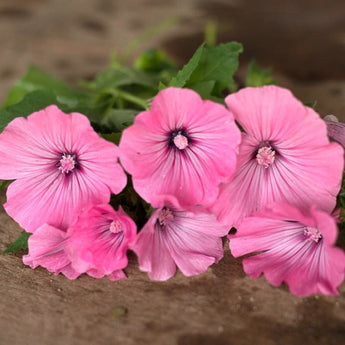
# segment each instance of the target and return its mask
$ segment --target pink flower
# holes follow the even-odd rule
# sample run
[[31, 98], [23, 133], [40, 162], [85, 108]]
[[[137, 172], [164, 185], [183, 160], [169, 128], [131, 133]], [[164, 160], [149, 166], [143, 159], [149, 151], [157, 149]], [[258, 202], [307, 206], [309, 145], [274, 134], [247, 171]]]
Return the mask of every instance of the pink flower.
[[68, 279], [76, 279], [81, 273], [77, 271], [72, 267], [70, 259], [66, 253], [65, 248], [68, 237], [65, 231], [63, 231], [47, 224], [44, 224], [36, 229], [35, 233], [28, 238], [29, 255], [23, 255], [23, 263], [30, 266], [33, 269], [39, 266], [45, 267], [47, 270], [56, 274], [63, 273]]
[[344, 147], [345, 147], [345, 123], [339, 121], [337, 117], [333, 115], [328, 115], [324, 117], [324, 121], [326, 122], [327, 126], [327, 128], [328, 136], [339, 143]]
[[121, 208], [116, 212], [108, 205], [99, 205], [87, 210], [81, 214], [77, 222], [72, 225], [68, 230], [71, 234], [69, 240], [67, 251], [71, 259], [73, 267], [80, 272], [88, 272], [88, 274], [97, 277], [100, 273], [101, 276], [108, 275], [111, 280], [115, 280], [122, 269], [126, 267], [128, 263], [127, 254], [128, 247], [136, 239], [136, 226], [134, 222]]
[[330, 215], [313, 207], [306, 213], [302, 213], [295, 207], [285, 204], [276, 204], [269, 209], [263, 210], [252, 216], [244, 219], [235, 235], [229, 235], [231, 253], [236, 257], [251, 253], [260, 253], [243, 260], [244, 271], [252, 278], [256, 278], [263, 272], [267, 280], [273, 285], [278, 286], [284, 281], [288, 284], [291, 291], [294, 295], [305, 296], [315, 293], [330, 294], [338, 294], [337, 288], [344, 279], [345, 263], [345, 255], [342, 250], [334, 246], [337, 235], [337, 229], [335, 219]]
[[142, 271], [147, 272], [150, 278], [154, 280], [167, 280], [175, 274], [177, 265], [184, 275], [189, 276], [199, 274], [206, 271], [209, 266], [218, 261], [223, 257], [223, 249], [221, 237], [228, 233], [228, 229], [217, 222], [215, 217], [200, 207], [189, 210], [182, 209], [174, 198], [171, 197], [160, 202], [160, 207], [154, 211], [150, 218], [138, 235], [135, 243], [131, 247], [138, 256], [139, 263], [139, 267]]
[[232, 116], [223, 106], [210, 101], [203, 101], [197, 93], [191, 90], [170, 87], [162, 91], [154, 98], [150, 111], [142, 112], [137, 116], [133, 125], [124, 130], [120, 143], [121, 157], [121, 162], [126, 170], [132, 175], [134, 188], [147, 202], [154, 203], [158, 195], [174, 195], [181, 203], [191, 205], [212, 203], [217, 196], [219, 183], [231, 179], [236, 167], [238, 148], [240, 141], [240, 132], [236, 126]]
[[81, 208], [89, 204], [108, 203], [111, 193], [118, 193], [126, 186], [126, 176], [117, 161], [118, 149], [115, 145], [99, 137], [90, 125], [89, 121], [84, 115], [77, 113], [65, 114], [53, 105], [41, 111], [34, 113], [27, 118], [17, 118], [8, 125], [0, 136], [0, 179], [10, 180], [17, 179], [8, 187], [5, 208], [8, 214], [12, 217], [28, 232], [33, 232], [42, 224], [47, 223], [58, 228], [66, 229]]
[[68, 279], [76, 279], [80, 274], [85, 273], [93, 277], [98, 278], [106, 276], [111, 280], [116, 280], [126, 278], [126, 274], [121, 270], [126, 267], [128, 262], [126, 253], [129, 245], [134, 241], [136, 234], [136, 226], [132, 219], [126, 215], [121, 207], [116, 213], [109, 205], [98, 205], [84, 211], [69, 229], [66, 231], [45, 224], [38, 228], [34, 234], [30, 236], [28, 243], [29, 245], [29, 254], [23, 257], [24, 264], [29, 265], [33, 268], [41, 266], [56, 274], [63, 273]]
[[225, 101], [246, 133], [243, 136], [239, 155], [238, 170], [232, 182], [222, 185], [220, 195], [213, 208], [221, 221], [231, 226], [237, 226], [242, 218], [261, 208], [275, 201], [289, 203], [301, 208], [308, 207], [315, 203], [326, 212], [331, 212], [335, 206], [337, 194], [340, 188], [343, 168], [343, 149], [336, 143], [330, 143], [328, 139], [326, 125], [314, 110], [305, 106], [292, 95], [288, 90], [274, 86], [267, 86], [259, 88], [246, 88], [227, 97]]

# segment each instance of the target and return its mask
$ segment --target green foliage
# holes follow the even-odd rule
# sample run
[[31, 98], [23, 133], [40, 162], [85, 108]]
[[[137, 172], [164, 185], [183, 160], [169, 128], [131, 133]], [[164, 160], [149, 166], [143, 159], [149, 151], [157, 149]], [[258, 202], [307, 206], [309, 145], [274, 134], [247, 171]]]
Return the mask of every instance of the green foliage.
[[170, 59], [164, 51], [160, 50], [152, 49], [148, 49], [135, 60], [134, 64], [134, 68], [138, 70], [149, 73], [161, 73], [162, 71], [169, 70], [175, 71], [176, 67], [175, 63]]
[[27, 250], [28, 248], [28, 238], [30, 237], [31, 233], [23, 232], [17, 239], [17, 240], [10, 245], [3, 253], [4, 254], [17, 252], [23, 250]]
[[63, 104], [72, 108], [76, 108], [78, 104], [84, 104], [87, 100], [87, 94], [83, 93], [80, 91], [75, 90], [63, 82], [57, 79], [53, 76], [43, 71], [37, 67], [31, 66], [24, 77], [18, 81], [16, 83], [11, 89], [5, 102], [2, 107], [4, 108], [10, 105], [16, 104], [22, 100], [24, 96], [36, 90], [48, 90], [56, 95], [58, 101]]
[[260, 69], [259, 65], [257, 64], [255, 60], [254, 60], [249, 63], [247, 70], [247, 73], [245, 81], [245, 85], [255, 87], [273, 84], [277, 84], [275, 80], [272, 76], [272, 70], [271, 68], [267, 69]]
[[36, 111], [40, 110], [52, 104], [57, 104], [58, 106], [62, 106], [57, 100], [55, 95], [51, 91], [47, 90], [37, 90], [25, 95], [23, 99], [19, 103], [12, 105], [0, 110], [0, 133], [5, 128], [7, 124], [13, 120], [18, 117], [26, 117], [32, 113]]
[[136, 115], [138, 112], [137, 110], [129, 109], [117, 109], [111, 108], [104, 114], [101, 117], [97, 122], [100, 127], [100, 131], [103, 133], [108, 133], [110, 129], [113, 132], [120, 132], [124, 129], [132, 124]]
[[123, 209], [135, 222], [137, 225], [139, 231], [146, 222], [150, 216], [153, 210], [153, 208], [141, 198], [134, 190], [131, 178], [128, 174], [128, 182], [124, 190], [119, 194], [112, 198], [111, 203], [117, 210], [121, 206]]
[[179, 87], [184, 87], [190, 79], [193, 72], [194, 72], [198, 65], [200, 61], [204, 49], [204, 45], [201, 45], [196, 51], [192, 57], [186, 65], [177, 73], [176, 77], [172, 78], [168, 86]]
[[233, 84], [233, 76], [238, 67], [238, 56], [243, 50], [242, 45], [236, 42], [232, 42], [212, 47], [206, 47], [203, 45], [199, 47], [191, 59], [168, 85], [178, 87], [185, 87], [193, 89], [201, 93], [202, 97], [205, 99], [209, 99], [221, 102], [223, 101], [223, 91], [230, 88]]
[[110, 66], [101, 72], [90, 82], [84, 82], [83, 86], [89, 90], [93, 95], [93, 104], [97, 106], [101, 105], [106, 108], [125, 109], [132, 108], [140, 110], [147, 109], [148, 106], [147, 99], [152, 98], [158, 91], [158, 86], [160, 79], [158, 75], [122, 65], [119, 61], [113, 60]]

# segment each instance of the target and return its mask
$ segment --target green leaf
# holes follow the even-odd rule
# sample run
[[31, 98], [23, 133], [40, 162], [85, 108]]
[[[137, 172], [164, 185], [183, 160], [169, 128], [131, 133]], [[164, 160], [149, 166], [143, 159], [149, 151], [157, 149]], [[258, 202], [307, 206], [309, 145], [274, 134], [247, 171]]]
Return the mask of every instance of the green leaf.
[[251, 86], [255, 87], [273, 84], [276, 84], [276, 80], [272, 77], [272, 72], [271, 68], [267, 69], [260, 69], [259, 65], [257, 64], [255, 60], [252, 60], [248, 66], [247, 73], [245, 81], [245, 85], [247, 86]]
[[146, 88], [152, 88], [156, 89], [159, 79], [157, 76], [138, 70], [120, 65], [121, 64], [113, 64], [112, 66], [108, 67], [104, 70], [98, 74], [94, 80], [90, 82], [84, 82], [83, 85], [91, 90], [96, 91], [100, 91], [111, 88], [113, 89], [126, 86], [135, 85], [139, 85]]
[[0, 132], [2, 132], [6, 125], [13, 120], [18, 117], [26, 117], [36, 111], [43, 109], [49, 105], [54, 104], [58, 105], [60, 107], [64, 106], [58, 102], [55, 95], [51, 91], [45, 90], [38, 90], [30, 93], [25, 96], [22, 101], [16, 104], [10, 106], [4, 109], [0, 110]]
[[118, 145], [120, 141], [122, 133], [120, 132], [114, 132], [112, 133], [100, 133], [100, 136], [105, 139], [109, 141]]
[[160, 91], [165, 88], [167, 87], [164, 83], [160, 81], [159, 83], [158, 90]]
[[134, 68], [148, 73], [160, 73], [165, 70], [175, 70], [176, 67], [174, 62], [170, 59], [164, 51], [155, 49], [148, 49], [137, 58], [134, 63]]
[[179, 87], [184, 87], [189, 80], [192, 74], [198, 66], [202, 55], [204, 50], [204, 45], [201, 45], [196, 51], [193, 56], [189, 61], [177, 74], [170, 82], [168, 86]]
[[239, 54], [243, 51], [242, 44], [235, 42], [229, 42], [231, 43], [221, 44], [215, 47], [210, 47], [204, 48], [200, 61], [185, 85], [187, 87], [194, 88], [194, 86], [202, 82], [211, 81], [215, 81], [215, 88], [211, 94], [215, 96], [221, 96], [221, 92], [231, 84], [233, 83], [233, 75], [236, 71], [239, 63], [238, 58]]
[[25, 76], [14, 85], [10, 91], [7, 98], [3, 104], [3, 108], [21, 101], [26, 94], [36, 90], [46, 89], [55, 94], [60, 103], [72, 108], [77, 106], [79, 104], [84, 103], [88, 96], [80, 91], [75, 90], [63, 82], [51, 75], [32, 65], [28, 70]]
[[102, 131], [107, 132], [121, 132], [125, 128], [129, 126], [133, 123], [135, 117], [138, 112], [137, 110], [127, 109], [111, 109], [96, 123], [101, 127]]
[[28, 239], [31, 235], [31, 233], [23, 232], [17, 239], [17, 240], [10, 245], [4, 252], [3, 250], [3, 254], [18, 252], [19, 251], [28, 249]]
[[194, 85], [193, 84], [193, 89], [197, 92], [198, 92], [201, 97], [205, 99], [208, 98], [214, 88], [215, 84], [215, 81], [213, 80], [209, 81], [202, 82]]

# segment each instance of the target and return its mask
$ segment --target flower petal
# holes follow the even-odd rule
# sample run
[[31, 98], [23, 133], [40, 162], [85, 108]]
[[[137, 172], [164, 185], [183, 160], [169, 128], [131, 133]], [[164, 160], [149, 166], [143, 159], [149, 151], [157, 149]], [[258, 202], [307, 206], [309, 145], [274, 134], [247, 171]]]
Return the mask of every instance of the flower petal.
[[155, 229], [156, 213], [158, 212], [155, 212], [139, 233], [136, 241], [131, 247], [138, 257], [140, 271], [148, 272], [150, 279], [163, 281], [172, 277], [175, 273], [176, 269], [176, 265], [171, 256], [166, 244], [166, 240], [164, 234], [160, 231]]
[[28, 265], [32, 268], [39, 266], [45, 267], [47, 270], [56, 274], [63, 273], [68, 279], [76, 279], [80, 274], [71, 267], [71, 262], [65, 250], [65, 243], [67, 238], [66, 233], [58, 229], [47, 224], [45, 224], [37, 229], [36, 233], [30, 236], [28, 242], [29, 250], [29, 254], [23, 256], [23, 260], [24, 264]]

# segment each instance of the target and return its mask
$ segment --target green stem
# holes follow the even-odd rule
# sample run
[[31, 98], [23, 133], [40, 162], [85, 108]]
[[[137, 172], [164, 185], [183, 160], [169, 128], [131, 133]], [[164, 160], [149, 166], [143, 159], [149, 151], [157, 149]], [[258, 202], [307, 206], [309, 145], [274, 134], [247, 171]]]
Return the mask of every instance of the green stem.
[[114, 96], [132, 103], [137, 105], [141, 107], [146, 110], [148, 110], [149, 107], [147, 101], [141, 98], [135, 96], [127, 92], [118, 90], [110, 89], [105, 90], [110, 94]]

